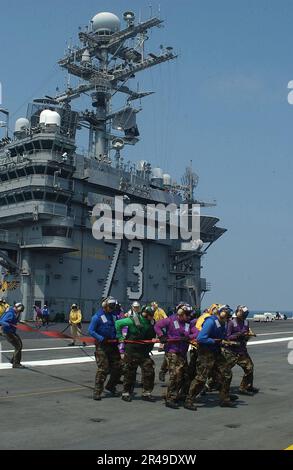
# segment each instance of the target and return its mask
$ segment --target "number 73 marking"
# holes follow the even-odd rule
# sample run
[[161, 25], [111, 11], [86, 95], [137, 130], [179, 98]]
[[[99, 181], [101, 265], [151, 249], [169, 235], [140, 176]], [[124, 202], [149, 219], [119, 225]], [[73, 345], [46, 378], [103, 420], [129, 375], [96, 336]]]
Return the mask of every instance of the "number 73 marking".
[[[128, 248], [128, 252], [132, 253], [134, 248], [138, 250], [138, 264], [133, 266], [133, 272], [138, 278], [138, 291], [133, 291], [128, 285], [127, 290], [127, 295], [130, 300], [138, 300], [142, 297], [143, 291], [143, 276], [144, 258], [144, 254], [143, 245], [141, 241], [133, 240], [129, 242]], [[122, 246], [122, 240], [106, 240], [106, 242], [115, 245], [112, 259], [110, 265], [108, 273], [102, 295], [104, 297], [108, 297], [110, 292], [113, 280], [114, 275], [116, 270]]]

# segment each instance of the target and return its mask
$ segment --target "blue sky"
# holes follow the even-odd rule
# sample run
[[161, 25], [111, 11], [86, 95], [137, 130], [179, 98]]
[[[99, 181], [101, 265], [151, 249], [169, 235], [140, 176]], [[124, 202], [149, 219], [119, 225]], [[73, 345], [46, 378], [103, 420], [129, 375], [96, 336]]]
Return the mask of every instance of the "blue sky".
[[[178, 178], [191, 158], [200, 179], [196, 194], [199, 199], [217, 200], [218, 206], [205, 212], [221, 219], [220, 224], [229, 230], [211, 249], [203, 259], [203, 275], [212, 283], [212, 292], [206, 296], [204, 303], [215, 301], [232, 304], [246, 303], [251, 309], [293, 309], [292, 282], [293, 262], [292, 221], [293, 131], [293, 109], [287, 103], [287, 84], [293, 77], [292, 32], [293, 2], [289, 0], [221, 0], [188, 0], [174, 1], [161, 0], [151, 5], [154, 15], [160, 2], [161, 15], [166, 21], [164, 29], [157, 29], [152, 32], [149, 44], [155, 53], [160, 44], [172, 45], [179, 54], [178, 60], [146, 72], [139, 77], [140, 87], [158, 92], [144, 100], [144, 110], [138, 117], [142, 139], [140, 144], [128, 153], [130, 159], [147, 159]], [[25, 113], [26, 105], [32, 98], [53, 93], [57, 85], [62, 89], [66, 78], [55, 64], [63, 54], [67, 40], [76, 38], [78, 26], [84, 26], [98, 11], [111, 11], [119, 15], [130, 9], [143, 19], [148, 18], [150, 13], [149, 0], [67, 1], [11, 0], [0, 5], [0, 80], [3, 86], [3, 103], [11, 112], [13, 121]]]

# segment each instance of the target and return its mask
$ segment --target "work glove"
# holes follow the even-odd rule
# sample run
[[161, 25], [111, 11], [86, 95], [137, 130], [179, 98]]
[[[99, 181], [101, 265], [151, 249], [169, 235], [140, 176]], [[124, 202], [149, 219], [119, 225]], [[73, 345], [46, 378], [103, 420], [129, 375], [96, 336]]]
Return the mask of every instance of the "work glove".
[[237, 338], [242, 339], [240, 338], [244, 338], [247, 334], [248, 333], [239, 333], [237, 336]]
[[159, 337], [160, 343], [163, 344], [167, 343], [168, 339], [166, 335], [163, 335]]
[[189, 342], [190, 341], [189, 337], [184, 335], [184, 334], [179, 335], [181, 336], [180, 340], [183, 342]]
[[121, 354], [122, 353], [123, 353], [125, 348], [125, 344], [124, 341], [119, 340], [118, 348]]
[[218, 343], [216, 344], [221, 345], [223, 341], [222, 339], [214, 339], [215, 343]]

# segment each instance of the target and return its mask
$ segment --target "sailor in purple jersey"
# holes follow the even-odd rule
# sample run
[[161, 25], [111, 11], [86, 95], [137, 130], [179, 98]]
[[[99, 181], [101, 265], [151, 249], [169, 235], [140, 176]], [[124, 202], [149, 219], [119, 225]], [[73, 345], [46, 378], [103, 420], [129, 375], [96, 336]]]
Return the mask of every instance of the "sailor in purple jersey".
[[192, 334], [194, 337], [196, 339], [199, 333], [199, 329], [196, 328], [196, 324], [198, 319], [196, 316], [194, 319], [193, 317], [190, 323], [190, 327], [192, 331]]
[[161, 343], [165, 345], [166, 356], [169, 373], [169, 382], [166, 395], [166, 406], [177, 410], [179, 407], [177, 402], [180, 398], [184, 399], [187, 392], [187, 388], [189, 383], [187, 359], [187, 353], [190, 341], [195, 338], [195, 333], [192, 333], [190, 326], [190, 320], [192, 311], [192, 307], [187, 304], [180, 304], [177, 308], [176, 313], [170, 317], [161, 320], [156, 323], [154, 327], [156, 333]]
[[252, 336], [247, 318], [249, 312], [247, 306], [239, 305], [235, 310], [236, 317], [228, 321], [226, 336], [228, 340], [237, 342], [237, 345], [225, 346], [224, 350], [224, 354], [232, 369], [237, 364], [243, 369], [244, 373], [238, 392], [240, 394], [252, 396], [259, 391], [258, 389], [253, 386], [254, 370], [254, 364], [247, 350], [247, 342], [250, 336]]
[[[165, 377], [168, 371], [168, 365], [166, 357], [166, 355], [164, 355], [164, 357], [159, 373], [159, 379], [161, 382], [165, 382]], [[173, 310], [170, 309], [169, 308], [167, 317], [169, 318], [176, 314], [176, 308], [174, 314]], [[159, 346], [159, 351], [164, 351], [165, 353], [165, 345], [161, 344]], [[183, 302], [180, 303], [183, 305]]]
[[[195, 377], [196, 373], [196, 365], [198, 354], [198, 346], [196, 342], [193, 343], [195, 344], [191, 344], [191, 346], [189, 354], [190, 355], [189, 360], [188, 366], [189, 386], [191, 382]], [[199, 333], [199, 331], [196, 327], [196, 325], [198, 318], [193, 318], [190, 323], [191, 334], [192, 334], [195, 341]]]
[[[191, 344], [190, 355], [190, 360], [188, 364], [188, 370], [189, 384], [194, 377], [196, 368], [195, 368], [197, 356], [197, 347], [195, 341], [194, 344]], [[159, 380], [165, 383], [165, 376], [168, 371], [168, 365], [166, 356], [165, 354], [159, 373]], [[195, 340], [199, 332], [199, 331], [196, 327], [197, 318], [192, 318], [190, 324], [191, 340]], [[168, 317], [171, 318], [176, 316], [176, 312]], [[181, 302], [177, 307], [177, 309], [185, 303]], [[186, 387], [185, 385], [186, 391], [189, 386], [186, 381]], [[167, 349], [165, 344], [164, 351]], [[186, 379], [187, 381], [187, 376]]]

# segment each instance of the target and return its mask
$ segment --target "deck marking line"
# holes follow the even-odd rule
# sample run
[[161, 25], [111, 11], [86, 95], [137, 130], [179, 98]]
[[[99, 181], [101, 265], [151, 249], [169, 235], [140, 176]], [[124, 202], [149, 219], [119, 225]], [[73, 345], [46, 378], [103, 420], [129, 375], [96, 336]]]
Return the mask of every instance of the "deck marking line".
[[79, 386], [81, 387], [63, 389], [59, 389], [44, 391], [35, 392], [23, 393], [25, 394], [11, 395], [7, 394], [6, 396], [0, 396], [0, 400], [12, 398], [18, 398], [29, 397], [37, 395], [51, 394], [56, 393], [67, 392], [71, 391], [70, 392], [81, 390], [82, 390], [87, 387]]
[[[25, 362], [21, 362], [25, 365], [32, 367], [44, 366], [57, 365], [76, 364], [81, 363], [87, 363], [89, 362], [94, 363], [93, 357], [77, 357], [73, 358], [68, 358], [49, 360], [31, 361]], [[286, 338], [279, 338], [275, 339], [267, 340], [256, 341], [248, 343], [248, 346], [253, 345], [269, 344], [274, 343], [283, 342], [293, 340], [293, 337], [288, 337]], [[12, 369], [12, 365], [8, 363], [0, 363], [0, 369]], [[153, 356], [159, 355], [163, 355], [165, 352], [153, 351]]]

